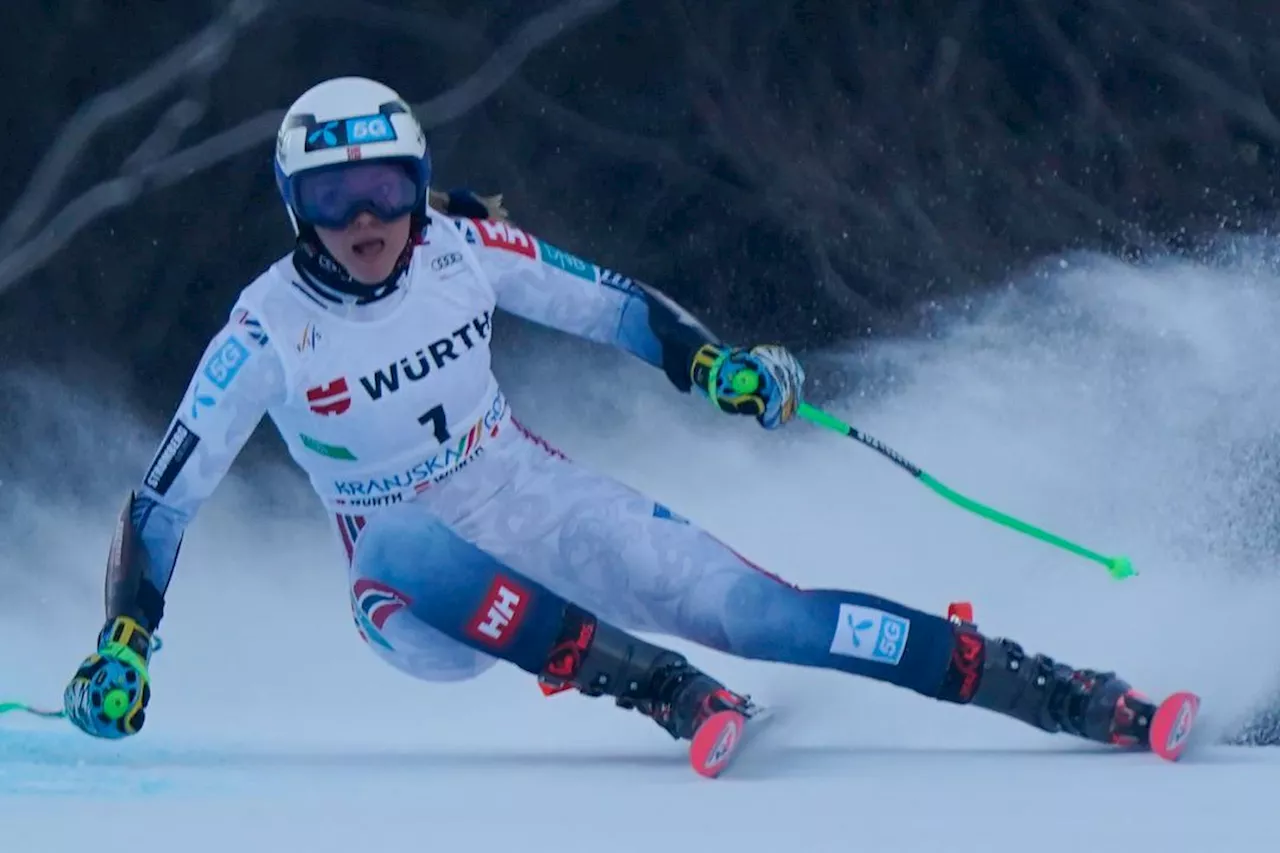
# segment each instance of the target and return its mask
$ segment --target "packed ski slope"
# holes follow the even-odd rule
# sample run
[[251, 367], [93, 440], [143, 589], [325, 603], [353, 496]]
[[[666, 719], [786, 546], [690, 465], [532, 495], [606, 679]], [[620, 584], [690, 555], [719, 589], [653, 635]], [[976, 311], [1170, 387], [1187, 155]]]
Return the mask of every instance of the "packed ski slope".
[[[292, 475], [240, 466], [187, 537], [153, 670], [155, 696], [144, 734], [127, 743], [94, 743], [63, 724], [0, 717], [0, 850], [52, 853], [126, 844], [167, 851], [489, 850], [742, 851], [950, 850], [979, 852], [1274, 850], [1280, 750], [1205, 747], [1175, 765], [1050, 737], [977, 710], [944, 706], [849, 676], [739, 661], [677, 644], [734, 687], [788, 710], [724, 780], [709, 782], [689, 772], [682, 748], [646, 720], [571, 694], [545, 699], [523, 675], [503, 669], [468, 684], [430, 686], [409, 681], [364, 650], [351, 624], [335, 539]], [[854, 586], [941, 611], [951, 599], [972, 599], [982, 627], [1079, 665], [1115, 668], [1153, 695], [1190, 687], [1206, 697], [1202, 733], [1237, 725], [1280, 679], [1274, 424], [1280, 413], [1280, 283], [1249, 248], [1224, 272], [1183, 265], [1143, 273], [1103, 261], [1079, 261], [997, 298], [935, 340], [880, 343], [846, 361], [869, 381], [829, 407], [962, 491], [1104, 551], [1127, 553], [1142, 575], [1120, 584], [1092, 565], [956, 510], [868, 451], [802, 424], [772, 436], [666, 392], [664, 380], [619, 357], [580, 369], [589, 347], [508, 323], [517, 349], [541, 354], [525, 363], [500, 358], [499, 368], [524, 419], [575, 457], [643, 488], [802, 586]], [[5, 483], [0, 614], [0, 697], [55, 702], [100, 620], [101, 571], [116, 503], [45, 506], [38, 492]], [[81, 447], [41, 448], [35, 434], [17, 437], [21, 452], [73, 459], [122, 492], [145, 464], [154, 436], [131, 424], [84, 423]], [[104, 417], [96, 407], [51, 399], [71, 418]], [[233, 642], [210, 639], [230, 624]]]

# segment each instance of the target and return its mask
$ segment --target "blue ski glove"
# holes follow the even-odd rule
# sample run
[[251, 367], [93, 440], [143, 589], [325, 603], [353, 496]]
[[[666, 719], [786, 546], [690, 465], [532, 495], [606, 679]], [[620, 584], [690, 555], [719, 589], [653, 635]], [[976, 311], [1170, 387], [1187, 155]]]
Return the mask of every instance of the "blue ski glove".
[[150, 699], [148, 664], [152, 648], [151, 634], [130, 617], [119, 616], [107, 621], [99, 636], [97, 652], [85, 659], [64, 691], [64, 708], [70, 721], [86, 733], [99, 738], [116, 739], [136, 734], [144, 725], [145, 709]]
[[765, 429], [776, 429], [794, 418], [801, 401], [806, 372], [798, 361], [786, 348], [776, 345], [756, 346], [749, 350], [741, 348], [723, 348], [707, 343], [695, 353], [690, 373], [692, 385], [726, 413], [753, 415]]

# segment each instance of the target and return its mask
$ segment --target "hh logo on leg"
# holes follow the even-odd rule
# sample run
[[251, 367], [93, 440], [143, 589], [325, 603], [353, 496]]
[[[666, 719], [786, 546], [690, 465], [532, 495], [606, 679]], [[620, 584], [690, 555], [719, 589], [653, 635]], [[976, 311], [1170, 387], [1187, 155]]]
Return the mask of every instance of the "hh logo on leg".
[[904, 652], [910, 627], [910, 621], [879, 610], [850, 604], [841, 604], [836, 627], [830, 648], [831, 653], [894, 665], [899, 663]]

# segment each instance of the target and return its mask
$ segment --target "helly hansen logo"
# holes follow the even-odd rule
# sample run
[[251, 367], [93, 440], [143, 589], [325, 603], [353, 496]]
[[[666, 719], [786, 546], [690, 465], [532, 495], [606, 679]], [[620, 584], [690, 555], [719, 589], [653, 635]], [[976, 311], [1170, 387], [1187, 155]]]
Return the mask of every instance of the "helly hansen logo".
[[523, 255], [531, 259], [537, 259], [537, 250], [535, 244], [525, 232], [504, 222], [495, 220], [474, 220], [484, 245]]
[[402, 381], [417, 382], [427, 377], [433, 369], [440, 370], [461, 357], [460, 350], [464, 353], [473, 349], [489, 336], [491, 325], [491, 312], [486, 311], [483, 315], [476, 317], [468, 324], [454, 330], [450, 336], [439, 339], [418, 350], [412, 355], [391, 363], [369, 376], [360, 377], [359, 381], [371, 400], [378, 401], [386, 394], [394, 394], [402, 387]]
[[345, 378], [340, 377], [326, 384], [307, 389], [306, 396], [311, 411], [324, 416], [343, 414], [351, 407], [351, 399], [349, 389]]
[[529, 593], [520, 585], [500, 573], [493, 581], [481, 606], [467, 627], [467, 635], [484, 645], [501, 647], [507, 645], [518, 629], [529, 603]]

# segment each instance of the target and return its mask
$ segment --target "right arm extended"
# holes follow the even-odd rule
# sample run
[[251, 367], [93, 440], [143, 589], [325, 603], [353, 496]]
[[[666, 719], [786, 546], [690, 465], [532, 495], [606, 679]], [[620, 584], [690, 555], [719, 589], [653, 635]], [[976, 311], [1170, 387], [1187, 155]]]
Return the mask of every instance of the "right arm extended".
[[163, 616], [164, 600], [187, 524], [219, 484], [269, 407], [285, 397], [283, 366], [260, 324], [248, 312], [238, 308], [223, 329], [210, 341], [148, 469], [125, 503], [109, 552], [105, 588], [106, 622], [99, 634], [97, 651], [83, 662], [64, 692], [64, 708], [70, 720], [85, 732], [98, 737], [117, 738], [135, 734], [143, 726], [150, 690], [148, 667], [153, 635]]
[[149, 631], [154, 632], [163, 616], [163, 601], [187, 525], [218, 485], [268, 409], [284, 396], [283, 370], [272, 343], [252, 315], [238, 308], [228, 323], [211, 340], [189, 382], [186, 393], [138, 487], [132, 491], [123, 510], [109, 557], [106, 588], [106, 618], [124, 615], [136, 620]]

